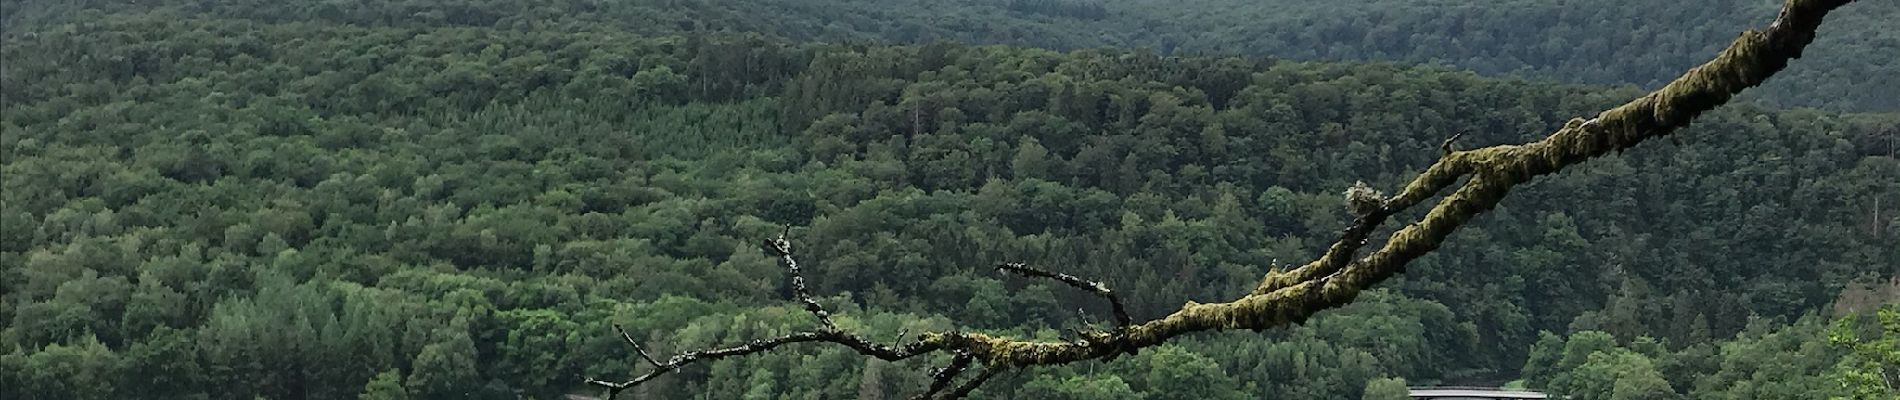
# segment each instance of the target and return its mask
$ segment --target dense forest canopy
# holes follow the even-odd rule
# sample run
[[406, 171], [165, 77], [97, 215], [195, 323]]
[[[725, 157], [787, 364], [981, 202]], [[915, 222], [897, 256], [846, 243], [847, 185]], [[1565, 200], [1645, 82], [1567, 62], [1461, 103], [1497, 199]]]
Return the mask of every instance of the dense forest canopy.
[[[1065, 50], [1108, 47], [1149, 49], [1163, 55], [1245, 55], [1304, 60], [1384, 60], [1442, 65], [1479, 72], [1597, 84], [1631, 84], [1652, 88], [1711, 56], [1739, 32], [1774, 16], [1779, 0], [1607, 1], [1517, 0], [1483, 2], [1390, 0], [1303, 1], [1299, 0], [644, 0], [489, 0], [313, 1], [148, 0], [136, 2], [3, 0], [0, 15], [6, 31], [19, 32], [98, 16], [81, 11], [142, 12], [278, 23], [307, 21], [364, 26], [425, 28], [463, 26], [514, 30], [617, 31], [656, 35], [751, 32], [794, 41], [901, 44], [946, 41], [977, 44], [1003, 44]], [[1773, 107], [1819, 107], [1837, 111], [1900, 112], [1900, 97], [1890, 95], [1900, 84], [1900, 67], [1891, 55], [1900, 38], [1887, 21], [1900, 20], [1900, 3], [1873, 0], [1835, 14], [1807, 55], [1764, 87], [1750, 91], [1749, 100]]]
[[[756, 243], [792, 225], [812, 284], [844, 325], [888, 341], [904, 331], [967, 329], [1051, 339], [1110, 319], [1098, 300], [1056, 283], [998, 275], [986, 266], [1018, 260], [1107, 281], [1140, 319], [1245, 291], [1272, 267], [1317, 255], [1348, 221], [1338, 192], [1357, 181], [1392, 189], [1435, 160], [1446, 136], [1470, 146], [1533, 141], [1569, 119], [1617, 105], [1711, 54], [1738, 30], [1769, 18], [1774, 5], [1707, 0], [1646, 8], [1515, 1], [1491, 11], [1450, 2], [1285, 2], [1280, 2], [1016, 1], [967, 2], [745, 1], [52, 2], [4, 0], [0, 14], [0, 327], [0, 398], [546, 398], [588, 391], [578, 377], [625, 377], [639, 363], [610, 326], [625, 326], [662, 354], [804, 329], [815, 323], [787, 298], [785, 273]], [[1869, 312], [1900, 293], [1890, 279], [1900, 275], [1900, 116], [1893, 114], [1895, 30], [1873, 21], [1896, 10], [1892, 2], [1862, 2], [1842, 11], [1804, 57], [1753, 99], [1705, 116], [1673, 142], [1654, 143], [1531, 183], [1382, 289], [1296, 327], [1194, 336], [1110, 362], [1042, 368], [996, 377], [975, 398], [1351, 398], [1406, 384], [1494, 384], [1512, 380], [1579, 399], [1848, 397], [1868, 371], [1889, 371], [1899, 317]], [[770, 354], [695, 366], [632, 392], [644, 398], [894, 398], [919, 392], [940, 360], [866, 361], [843, 348], [791, 347]], [[1345, 63], [1304, 60], [1384, 59], [1439, 64]]]

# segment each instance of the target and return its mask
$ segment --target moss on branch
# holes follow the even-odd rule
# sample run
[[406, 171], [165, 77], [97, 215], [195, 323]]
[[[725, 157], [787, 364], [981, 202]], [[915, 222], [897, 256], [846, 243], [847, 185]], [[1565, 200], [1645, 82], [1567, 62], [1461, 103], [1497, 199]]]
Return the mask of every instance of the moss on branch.
[[[1672, 133], [1703, 113], [1724, 104], [1738, 92], [1760, 84], [1800, 55], [1827, 13], [1852, 0], [1790, 0], [1766, 31], [1746, 31], [1711, 61], [1694, 68], [1662, 88], [1589, 119], [1573, 119], [1543, 140], [1521, 145], [1501, 145], [1449, 153], [1410, 182], [1402, 191], [1374, 208], [1367, 201], [1370, 189], [1353, 189], [1362, 196], [1350, 200], [1356, 221], [1328, 251], [1317, 259], [1291, 271], [1269, 273], [1251, 293], [1229, 302], [1205, 304], [1190, 302], [1168, 316], [1133, 326], [1101, 339], [1072, 342], [1021, 341], [973, 333], [938, 333], [923, 336], [924, 343], [970, 352], [991, 365], [1023, 366], [1055, 364], [1112, 356], [1164, 342], [1173, 336], [1200, 331], [1267, 328], [1301, 322], [1318, 312], [1351, 302], [1360, 292], [1400, 273], [1409, 262], [1438, 248], [1446, 238], [1476, 216], [1495, 207], [1517, 184]], [[1372, 230], [1394, 214], [1421, 203], [1463, 180], [1458, 189], [1438, 201], [1423, 218], [1394, 232], [1379, 250], [1349, 263]]]

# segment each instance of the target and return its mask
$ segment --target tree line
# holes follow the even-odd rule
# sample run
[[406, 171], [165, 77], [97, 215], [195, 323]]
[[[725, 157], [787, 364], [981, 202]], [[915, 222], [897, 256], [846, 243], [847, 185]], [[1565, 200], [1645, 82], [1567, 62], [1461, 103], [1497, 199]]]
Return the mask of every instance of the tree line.
[[[1583, 4], [1546, 0], [1512, 0], [1478, 6], [1460, 2], [1363, 0], [1320, 2], [1289, 0], [900, 0], [890, 1], [778, 0], [708, 1], [695, 0], [591, 1], [448, 0], [243, 2], [198, 0], [166, 0], [134, 2], [7, 0], [0, 13], [6, 32], [23, 32], [125, 12], [232, 19], [269, 23], [306, 22], [404, 28], [483, 27], [509, 30], [622, 31], [653, 35], [698, 35], [712, 33], [754, 33], [797, 42], [920, 44], [940, 41], [1024, 46], [1063, 50], [1109, 47], [1150, 49], [1164, 55], [1246, 55], [1298, 60], [1377, 60], [1442, 65], [1486, 73], [1594, 84], [1625, 84], [1653, 88], [1714, 54], [1742, 30], [1774, 16], [1780, 2], [1736, 0], [1699, 0], [1663, 4], [1626, 0]], [[1888, 52], [1897, 34], [1882, 23], [1900, 17], [1900, 4], [1870, 1], [1835, 17], [1804, 58], [1744, 100], [1774, 108], [1812, 107], [1851, 112], [1897, 112], [1900, 102], [1887, 93], [1900, 89]]]

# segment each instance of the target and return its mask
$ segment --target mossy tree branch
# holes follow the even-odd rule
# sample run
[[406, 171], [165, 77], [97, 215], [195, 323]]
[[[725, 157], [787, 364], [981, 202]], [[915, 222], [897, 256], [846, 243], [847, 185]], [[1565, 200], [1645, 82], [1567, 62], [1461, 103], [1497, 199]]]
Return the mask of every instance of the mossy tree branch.
[[[1788, 0], [1766, 30], [1745, 32], [1712, 60], [1694, 68], [1662, 88], [1591, 118], [1575, 118], [1541, 141], [1454, 151], [1448, 138], [1443, 147], [1446, 154], [1390, 198], [1360, 184], [1347, 191], [1347, 205], [1356, 219], [1319, 258], [1292, 270], [1270, 272], [1250, 293], [1228, 302], [1203, 304], [1190, 302], [1168, 316], [1104, 332], [1093, 332], [1076, 341], [1031, 341], [967, 332], [933, 332], [920, 335], [914, 342], [893, 347], [876, 344], [838, 330], [806, 291], [788, 242], [782, 237], [768, 244], [768, 251], [778, 254], [791, 271], [796, 296], [822, 322], [821, 330], [754, 342], [736, 348], [687, 353], [655, 366], [657, 371], [624, 383], [589, 381], [609, 388], [614, 393], [690, 362], [766, 351], [786, 343], [823, 341], [842, 344], [868, 356], [894, 361], [943, 350], [955, 354], [952, 366], [938, 372], [926, 397], [937, 394], [972, 363], [983, 363], [983, 373], [944, 395], [959, 398], [1002, 369], [1110, 358], [1166, 342], [1176, 336], [1196, 332], [1241, 329], [1264, 329], [1302, 322], [1318, 312], [1352, 302], [1359, 293], [1403, 271], [1408, 263], [1438, 248], [1446, 238], [1475, 217], [1495, 207], [1515, 186], [1576, 164], [1670, 134], [1749, 87], [1759, 85], [1799, 56], [1813, 39], [1826, 14], [1853, 0]], [[1423, 217], [1393, 232], [1379, 249], [1354, 260], [1379, 226], [1396, 214], [1423, 203], [1454, 185], [1458, 187], [1433, 205]], [[1070, 276], [1066, 283], [1087, 282]]]

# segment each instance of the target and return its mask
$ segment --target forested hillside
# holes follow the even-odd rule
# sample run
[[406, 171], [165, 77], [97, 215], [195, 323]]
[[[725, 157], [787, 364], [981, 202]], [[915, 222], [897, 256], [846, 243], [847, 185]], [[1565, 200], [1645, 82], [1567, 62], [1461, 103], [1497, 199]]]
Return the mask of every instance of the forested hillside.
[[[1022, 37], [971, 38], [954, 13], [920, 24], [934, 2], [772, 2], [758, 9], [714, 2], [174, 2], [66, 6], [8, 1], [0, 86], [0, 398], [547, 398], [587, 392], [580, 377], [626, 377], [638, 358], [609, 327], [619, 323], [663, 354], [802, 329], [814, 322], [786, 299], [785, 273], [756, 243], [791, 226], [811, 280], [844, 325], [887, 341], [903, 332], [960, 328], [1054, 339], [1109, 315], [1087, 292], [998, 274], [989, 265], [1018, 260], [1108, 281], [1141, 319], [1247, 290], [1268, 269], [1318, 254], [1348, 221], [1339, 193], [1356, 181], [1393, 189], [1439, 156], [1444, 139], [1464, 131], [1461, 147], [1520, 142], [1634, 96], [1635, 89], [1489, 77], [1442, 67], [1157, 54], [1153, 51], [879, 43], [948, 39], [1064, 47], [1141, 43], [1130, 31], [1096, 30], [1150, 4], [1025, 2], [956, 9], [971, 21], [1023, 23]], [[1383, 289], [1292, 329], [1201, 335], [1109, 362], [1036, 369], [997, 377], [976, 398], [1124, 399], [1357, 398], [1371, 385], [1492, 383], [1515, 379], [1577, 398], [1818, 398], [1845, 393], [1870, 358], [1880, 368], [1875, 316], [1839, 323], [1832, 308], [1867, 310], [1894, 295], [1875, 283], [1900, 274], [1900, 116], [1741, 105], [1705, 116], [1675, 143], [1655, 143], [1531, 184]], [[868, 362], [843, 349], [811, 346], [693, 367], [636, 390], [640, 398], [896, 398], [920, 392], [932, 361]], [[1840, 44], [1858, 30], [1874, 41], [1894, 32], [1849, 15], [1773, 87], [1782, 102], [1890, 110], [1871, 95], [1891, 73], [1827, 70], [1825, 64], [1888, 59]], [[1691, 64], [1723, 40], [1665, 34], [1683, 45], [1654, 60], [1607, 47], [1589, 67], [1572, 60], [1485, 72], [1614, 71], [1581, 79], [1645, 83]], [[1183, 35], [1176, 52], [1254, 51], [1251, 45]], [[1707, 31], [1722, 38], [1764, 18], [1751, 13]], [[1359, 58], [1330, 49], [1286, 58]], [[1891, 3], [1869, 2], [1855, 12], [1891, 10]], [[1674, 29], [1667, 15], [1639, 26]], [[1201, 19], [1150, 12], [1154, 21]]]
[[[1631, 84], [1652, 88], [1711, 56], [1744, 29], [1773, 17], [1779, 0], [1605, 1], [1516, 0], [1485, 2], [1390, 0], [1305, 1], [1297, 0], [767, 0], [588, 0], [524, 1], [515, 0], [287, 1], [161, 0], [132, 2], [3, 0], [0, 19], [9, 33], [97, 17], [79, 10], [168, 13], [277, 23], [299, 21], [397, 27], [471, 26], [515, 30], [612, 30], [650, 34], [748, 32], [792, 40], [840, 43], [926, 43], [940, 41], [1028, 46], [1060, 50], [1107, 47], [1146, 48], [1164, 55], [1247, 55], [1299, 60], [1384, 60], [1445, 65], [1484, 73], [1597, 84]], [[1900, 65], [1893, 62], [1900, 38], [1889, 21], [1900, 20], [1900, 2], [1869, 1], [1834, 16], [1809, 54], [1765, 87], [1751, 91], [1748, 99], [1770, 107], [1818, 107], [1841, 111], [1900, 112]]]

